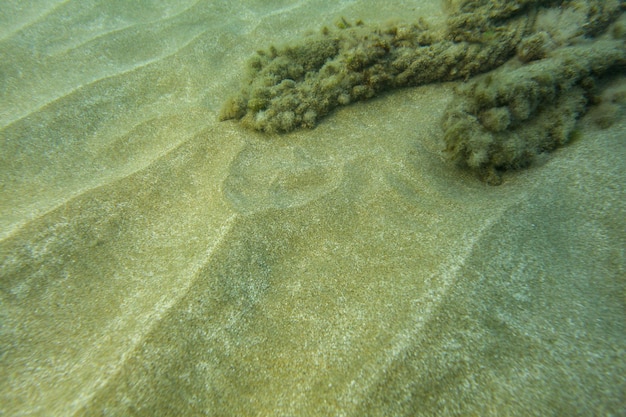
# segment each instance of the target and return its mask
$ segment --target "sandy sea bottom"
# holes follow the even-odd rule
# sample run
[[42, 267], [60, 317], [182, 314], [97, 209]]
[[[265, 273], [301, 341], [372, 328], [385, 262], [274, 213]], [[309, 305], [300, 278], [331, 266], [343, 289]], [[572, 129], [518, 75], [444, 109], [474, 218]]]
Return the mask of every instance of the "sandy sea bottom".
[[245, 61], [254, 51], [330, 24], [339, 16], [375, 22], [424, 16], [435, 25], [444, 21], [439, 2], [400, 1], [383, 7], [377, 1], [188, 1], [94, 2], [35, 0], [27, 4], [0, 1], [0, 141], [0, 260], [0, 414], [54, 416], [129, 415], [381, 416], [484, 415], [626, 415], [626, 225], [624, 117], [603, 131], [583, 117], [579, 140], [543, 158], [529, 169], [508, 175], [503, 185], [491, 188], [443, 159], [440, 120], [455, 83], [437, 84], [401, 90], [336, 110], [314, 129], [273, 136], [247, 131], [234, 122], [216, 121], [223, 100], [238, 89]]

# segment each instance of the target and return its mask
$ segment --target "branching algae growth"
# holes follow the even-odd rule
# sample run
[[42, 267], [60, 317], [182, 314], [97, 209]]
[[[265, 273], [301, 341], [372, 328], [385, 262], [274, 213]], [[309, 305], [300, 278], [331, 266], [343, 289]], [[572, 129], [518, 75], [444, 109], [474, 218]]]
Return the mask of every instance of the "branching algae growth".
[[[370, 98], [386, 90], [443, 81], [466, 80], [483, 73], [490, 72], [458, 88], [457, 96], [446, 111], [442, 124], [447, 155], [459, 164], [477, 170], [486, 182], [499, 183], [499, 171], [528, 165], [535, 154], [566, 143], [574, 130], [576, 120], [585, 110], [597, 78], [611, 71], [624, 69], [626, 57], [624, 21], [615, 22], [626, 7], [623, 0], [499, 0], [445, 0], [444, 5], [449, 14], [445, 28], [436, 30], [420, 19], [416, 23], [370, 26], [358, 21], [352, 25], [344, 17], [332, 28], [326, 28], [293, 44], [260, 51], [248, 62], [248, 76], [241, 91], [225, 103], [220, 115], [220, 120], [239, 119], [245, 127], [266, 132], [286, 132], [298, 128], [312, 128], [325, 115], [339, 106]], [[612, 23], [613, 29], [604, 34]]]

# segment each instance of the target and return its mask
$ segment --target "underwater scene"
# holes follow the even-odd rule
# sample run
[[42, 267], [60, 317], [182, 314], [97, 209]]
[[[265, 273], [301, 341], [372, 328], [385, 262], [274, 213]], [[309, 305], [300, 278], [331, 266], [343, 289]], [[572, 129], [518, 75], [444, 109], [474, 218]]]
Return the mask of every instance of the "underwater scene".
[[0, 0], [0, 416], [626, 416], [626, 2], [622, 0], [233, 0], [108, 0]]

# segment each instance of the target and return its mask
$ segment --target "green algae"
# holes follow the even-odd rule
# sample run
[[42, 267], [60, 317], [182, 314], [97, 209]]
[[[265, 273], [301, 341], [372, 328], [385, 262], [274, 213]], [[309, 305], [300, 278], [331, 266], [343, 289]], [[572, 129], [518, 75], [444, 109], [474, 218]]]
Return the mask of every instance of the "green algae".
[[[454, 162], [477, 171], [482, 179], [491, 184], [499, 184], [502, 180], [500, 172], [528, 166], [538, 154], [555, 149], [569, 142], [576, 128], [576, 120], [587, 111], [595, 87], [599, 79], [608, 74], [623, 70], [626, 66], [626, 50], [623, 39], [606, 36], [592, 40], [586, 40], [553, 49], [542, 59], [531, 59], [523, 66], [517, 60], [458, 88], [456, 97], [449, 105], [442, 120], [446, 153]], [[545, 44], [551, 42], [544, 31], [531, 36], [530, 44], [538, 50], [545, 51]], [[523, 57], [544, 55], [524, 50]], [[538, 46], [543, 39], [544, 45]]]
[[288, 132], [300, 128], [314, 128], [321, 118], [337, 107], [368, 99], [388, 90], [443, 81], [465, 80], [490, 71], [495, 72], [461, 87], [442, 121], [445, 149], [451, 160], [480, 172], [482, 178], [493, 184], [501, 182], [498, 171], [527, 166], [535, 155], [567, 143], [576, 121], [588, 108], [587, 86], [598, 77], [623, 65], [625, 50], [622, 36], [624, 24], [615, 24], [610, 32], [615, 39], [610, 41], [599, 36], [619, 17], [625, 6], [621, 0], [580, 0], [564, 1], [542, 0], [493, 1], [481, 0], [446, 0], [443, 7], [449, 13], [445, 28], [432, 28], [421, 18], [416, 23], [376, 25], [366, 25], [361, 20], [352, 24], [344, 16], [335, 23], [336, 28], [324, 27], [320, 32], [291, 44], [258, 52], [248, 63], [247, 78], [241, 90], [224, 104], [220, 114], [220, 120], [239, 119], [244, 127], [268, 133]]
[[[260, 51], [248, 61], [247, 74], [248, 78], [240, 92], [225, 103], [219, 119], [240, 119], [245, 127], [266, 132], [285, 132], [304, 127], [313, 128], [320, 118], [339, 106], [370, 98], [386, 90], [441, 81], [464, 79], [497, 67], [515, 53], [515, 47], [532, 23], [532, 18], [525, 13], [509, 13], [508, 19], [502, 20], [500, 14], [494, 14], [494, 19], [488, 19], [490, 31], [480, 34], [481, 42], [476, 42], [476, 26], [474, 21], [462, 25], [463, 17], [467, 14], [464, 10], [455, 15], [446, 31], [431, 28], [423, 19], [405, 24], [367, 25], [360, 21], [352, 24], [342, 17], [332, 29], [325, 27], [318, 33], [292, 44]], [[474, 7], [486, 14], [493, 6]]]

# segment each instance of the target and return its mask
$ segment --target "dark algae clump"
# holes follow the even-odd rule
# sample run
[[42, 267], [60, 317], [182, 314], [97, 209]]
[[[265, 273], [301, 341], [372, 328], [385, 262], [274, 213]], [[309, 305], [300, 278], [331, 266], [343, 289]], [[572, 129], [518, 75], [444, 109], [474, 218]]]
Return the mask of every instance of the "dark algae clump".
[[[493, 184], [500, 184], [502, 171], [528, 166], [537, 154], [554, 149], [568, 142], [575, 131], [576, 121], [586, 110], [598, 79], [611, 72], [624, 70], [626, 66], [626, 51], [623, 36], [593, 36], [615, 19], [621, 6], [619, 2], [597, 2], [597, 7], [591, 7], [591, 2], [562, 2], [559, 9], [544, 9], [540, 11], [535, 26], [538, 30], [526, 36], [518, 46], [516, 58], [499, 68], [457, 88], [457, 97], [449, 104], [442, 121], [446, 151], [449, 157], [460, 165], [476, 170], [484, 181]], [[577, 29], [571, 33], [560, 33], [555, 24]], [[578, 27], [573, 22], [585, 22]]]
[[[474, 15], [464, 10], [454, 15], [447, 31], [435, 31], [422, 20], [409, 24], [395, 24], [371, 26], [358, 22], [352, 25], [343, 17], [333, 29], [325, 28], [318, 34], [307, 37], [295, 44], [260, 51], [248, 62], [248, 78], [241, 91], [223, 106], [221, 119], [240, 119], [244, 126], [265, 132], [285, 132], [301, 127], [313, 127], [320, 118], [338, 106], [373, 97], [380, 92], [396, 88], [457, 79], [464, 79], [497, 67], [514, 54], [516, 46], [528, 29], [531, 19], [521, 8], [517, 13], [510, 12], [505, 18], [495, 14], [493, 20], [487, 19], [492, 35], [488, 41], [476, 40], [481, 34], [473, 21], [466, 21], [465, 17]], [[481, 9], [477, 4], [466, 9]]]
[[618, 65], [623, 67], [626, 62], [626, 50], [621, 40], [604, 40], [596, 42], [559, 48], [550, 54], [550, 58], [537, 61], [513, 69], [504, 67], [457, 89], [457, 96], [448, 107], [442, 122], [446, 150], [451, 158], [462, 165], [478, 170], [486, 181], [497, 184], [500, 180], [498, 171], [527, 166], [535, 155], [567, 143], [574, 129], [577, 118], [585, 111], [590, 90], [594, 85], [594, 78], [600, 76]]
[[528, 165], [534, 155], [566, 143], [574, 128], [576, 120], [587, 108], [589, 90], [596, 79], [611, 71], [623, 68], [625, 54], [623, 25], [614, 25], [613, 36], [603, 35], [625, 8], [622, 0], [580, 0], [570, 1], [536, 0], [497, 1], [489, 0], [445, 0], [444, 5], [449, 14], [445, 28], [434, 29], [421, 19], [414, 23], [371, 26], [359, 21], [353, 24], [341, 17], [334, 28], [326, 28], [295, 43], [260, 51], [249, 61], [246, 80], [240, 92], [225, 103], [220, 115], [220, 120], [239, 119], [246, 128], [272, 133], [314, 127], [321, 118], [338, 106], [370, 98], [386, 90], [443, 81], [476, 79], [458, 88], [458, 94], [447, 110], [442, 122], [447, 155], [459, 164], [477, 170], [489, 183], [498, 183], [499, 171]]

